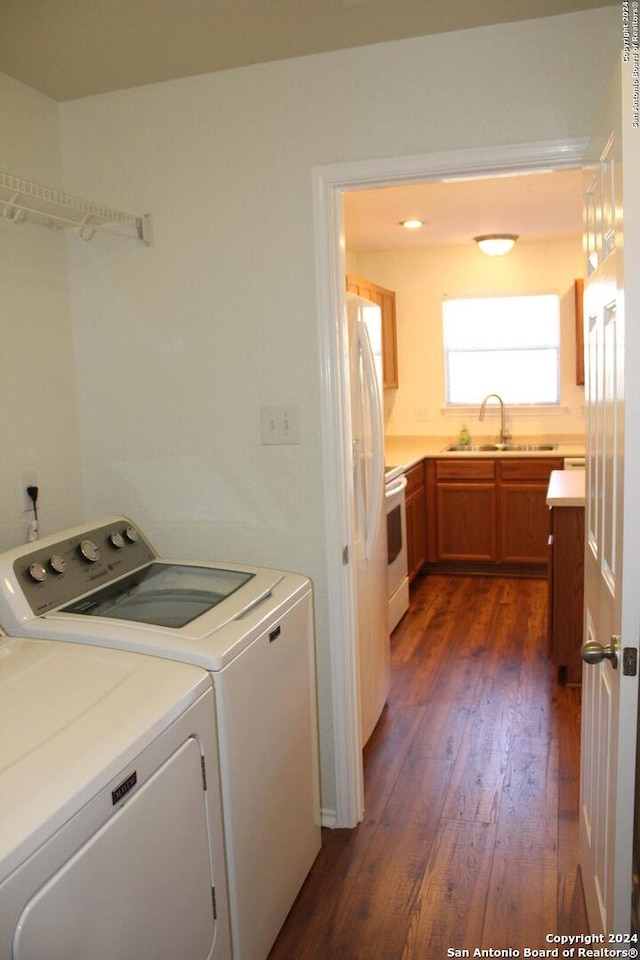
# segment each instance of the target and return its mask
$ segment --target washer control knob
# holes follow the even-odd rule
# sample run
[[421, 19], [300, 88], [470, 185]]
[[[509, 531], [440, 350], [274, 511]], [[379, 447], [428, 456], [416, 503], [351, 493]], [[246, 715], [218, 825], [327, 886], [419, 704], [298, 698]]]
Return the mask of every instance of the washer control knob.
[[95, 542], [89, 539], [83, 539], [78, 547], [80, 554], [84, 560], [90, 563], [96, 562], [100, 556], [99, 550]]
[[139, 540], [139, 535], [137, 530], [132, 525], [128, 525], [125, 529], [124, 534], [127, 541], [131, 544], [136, 544]]
[[31, 563], [28, 568], [28, 574], [32, 581], [39, 583], [44, 582], [47, 576], [47, 572], [42, 563], [36, 561]]
[[50, 557], [49, 561], [49, 565], [53, 572], [59, 575], [63, 574], [66, 569], [66, 562], [62, 556], [54, 554]]
[[109, 541], [112, 546], [117, 549], [123, 548], [125, 544], [125, 541], [121, 533], [117, 531], [114, 531], [109, 534]]

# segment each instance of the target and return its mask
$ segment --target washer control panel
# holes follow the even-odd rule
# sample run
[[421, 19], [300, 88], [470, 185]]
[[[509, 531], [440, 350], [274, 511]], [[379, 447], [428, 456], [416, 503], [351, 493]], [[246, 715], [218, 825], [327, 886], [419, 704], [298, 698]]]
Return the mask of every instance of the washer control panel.
[[14, 561], [14, 573], [34, 614], [40, 616], [136, 570], [156, 559], [157, 555], [138, 529], [129, 521], [123, 519], [67, 538], [44, 547], [38, 547]]

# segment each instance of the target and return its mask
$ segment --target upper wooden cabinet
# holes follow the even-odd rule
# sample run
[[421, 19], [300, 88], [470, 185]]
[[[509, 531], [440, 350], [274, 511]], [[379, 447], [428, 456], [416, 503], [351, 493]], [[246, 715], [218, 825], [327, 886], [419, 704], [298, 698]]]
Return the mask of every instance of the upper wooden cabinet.
[[396, 296], [395, 292], [381, 287], [374, 283], [349, 273], [346, 277], [346, 289], [381, 306], [382, 323], [383, 388], [398, 388], [397, 340], [396, 323]]

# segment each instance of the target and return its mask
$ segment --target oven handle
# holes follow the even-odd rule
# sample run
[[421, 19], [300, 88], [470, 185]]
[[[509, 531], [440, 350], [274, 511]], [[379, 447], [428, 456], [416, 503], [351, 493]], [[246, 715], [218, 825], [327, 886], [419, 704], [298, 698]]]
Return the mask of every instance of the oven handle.
[[385, 488], [385, 499], [389, 499], [400, 493], [406, 488], [407, 484], [406, 476], [402, 475], [401, 477], [387, 485]]

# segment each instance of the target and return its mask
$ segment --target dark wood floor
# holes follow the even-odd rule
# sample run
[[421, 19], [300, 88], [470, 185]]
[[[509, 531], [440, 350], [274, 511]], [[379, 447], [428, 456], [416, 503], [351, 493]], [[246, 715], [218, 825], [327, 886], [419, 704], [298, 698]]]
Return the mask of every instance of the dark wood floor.
[[547, 589], [545, 580], [431, 576], [421, 579], [412, 594], [412, 607], [392, 637], [392, 684], [388, 705], [365, 751], [365, 819], [355, 830], [324, 830], [322, 849], [268, 960], [432, 960], [456, 955], [450, 950], [550, 948], [546, 934], [588, 932], [577, 859], [577, 828], [580, 706], [578, 689], [559, 686], [546, 654]]

